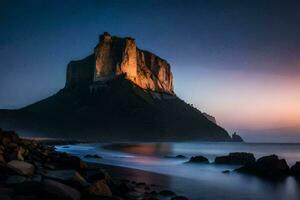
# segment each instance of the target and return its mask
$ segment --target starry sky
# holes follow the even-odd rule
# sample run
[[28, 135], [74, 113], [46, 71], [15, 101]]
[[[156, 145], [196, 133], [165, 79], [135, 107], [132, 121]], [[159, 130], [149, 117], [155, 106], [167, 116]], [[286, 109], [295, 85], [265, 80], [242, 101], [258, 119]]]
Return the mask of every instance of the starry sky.
[[[91, 54], [98, 41], [98, 35], [106, 31], [113, 35], [134, 37], [139, 48], [148, 50], [167, 60], [171, 64], [177, 95], [201, 110], [215, 116], [219, 124], [230, 131], [239, 131], [245, 137], [253, 141], [259, 139], [260, 134], [252, 134], [257, 130], [267, 130], [287, 128], [300, 128], [300, 1], [286, 0], [210, 0], [194, 1], [190, 0], [140, 1], [121, 0], [103, 1], [99, 0], [79, 1], [73, 0], [31, 1], [0, 0], [0, 108], [19, 108], [55, 93], [65, 85], [66, 67], [69, 61], [79, 59]], [[275, 135], [280, 140], [285, 138], [285, 133]]]

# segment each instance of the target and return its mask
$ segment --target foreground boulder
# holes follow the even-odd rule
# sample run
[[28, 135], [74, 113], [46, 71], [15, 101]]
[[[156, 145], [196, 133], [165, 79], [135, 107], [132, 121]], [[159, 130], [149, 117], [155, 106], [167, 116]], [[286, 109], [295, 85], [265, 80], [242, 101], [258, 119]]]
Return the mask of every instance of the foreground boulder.
[[188, 162], [189, 163], [209, 163], [209, 161], [206, 157], [202, 156], [194, 156], [193, 158], [192, 156]]
[[260, 158], [254, 163], [249, 163], [242, 167], [235, 170], [235, 171], [243, 173], [254, 174], [260, 176], [271, 178], [280, 178], [289, 175], [290, 171], [285, 159], [279, 159], [277, 155], [272, 155], [268, 156], [265, 156]]
[[8, 167], [17, 173], [21, 175], [30, 176], [32, 176], [34, 173], [34, 169], [35, 171], [34, 165], [31, 164], [27, 162], [15, 160], [8, 162], [7, 165]]
[[71, 187], [56, 181], [47, 179], [45, 180], [43, 185], [45, 194], [47, 194], [47, 199], [52, 199], [71, 200], [80, 200], [81, 195], [80, 194], [77, 190]]
[[250, 163], [254, 163], [256, 159], [252, 153], [238, 152], [230, 153], [230, 154], [226, 156], [220, 156], [215, 158], [215, 163], [218, 164], [227, 164], [240, 165], [244, 165]]
[[73, 169], [79, 171], [81, 171], [87, 168], [87, 165], [79, 158], [75, 156], [70, 155], [65, 153], [61, 154], [57, 154], [53, 161], [54, 161], [59, 168], [64, 169]]
[[109, 187], [104, 179], [102, 180], [100, 180], [93, 183], [88, 189], [89, 194], [95, 196], [104, 196], [108, 197], [112, 196], [112, 193]]
[[48, 171], [48, 172], [44, 174], [44, 176], [50, 179], [52, 179], [60, 181], [64, 183], [66, 183], [75, 187], [79, 187], [79, 188], [88, 186], [88, 184], [86, 181], [77, 171], [73, 170], [56, 170], [52, 171]]
[[16, 193], [26, 195], [32, 195], [37, 194], [39, 193], [41, 189], [41, 185], [42, 177], [39, 175], [35, 175], [31, 177], [19, 176], [20, 175], [16, 175], [12, 176], [8, 176], [6, 180], [5, 185], [13, 189]]

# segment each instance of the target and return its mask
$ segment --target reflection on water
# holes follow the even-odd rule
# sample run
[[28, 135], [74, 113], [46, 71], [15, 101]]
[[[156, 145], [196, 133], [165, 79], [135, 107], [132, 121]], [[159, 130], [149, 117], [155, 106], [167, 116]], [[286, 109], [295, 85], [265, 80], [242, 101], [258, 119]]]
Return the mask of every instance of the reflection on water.
[[[274, 144], [210, 143], [168, 143], [116, 144], [112, 145], [104, 144], [93, 144], [71, 145], [69, 149], [58, 147], [58, 150], [68, 152], [82, 157], [87, 154], [98, 154], [104, 158], [100, 160], [92, 159], [84, 159], [90, 162], [95, 162], [112, 165], [144, 170], [148, 172], [144, 172], [124, 169], [124, 173], [128, 174], [136, 179], [140, 178], [140, 181], [153, 182], [159, 182], [174, 190], [178, 193], [186, 195], [195, 200], [202, 199], [288, 199], [292, 200], [300, 199], [300, 189], [299, 182], [292, 177], [289, 177], [282, 181], [278, 182], [272, 182], [253, 176], [240, 174], [233, 172], [229, 174], [223, 174], [222, 171], [227, 169], [232, 170], [238, 166], [206, 164], [186, 164], [187, 159], [168, 159], [163, 157], [166, 155], [176, 155], [181, 154], [188, 157], [196, 155], [202, 155], [208, 157], [212, 162], [216, 156], [238, 151], [247, 152], [252, 152], [257, 158], [265, 155], [276, 154], [286, 159], [291, 166], [300, 159], [300, 145], [296, 144]], [[167, 176], [159, 176], [149, 172], [153, 172]]]

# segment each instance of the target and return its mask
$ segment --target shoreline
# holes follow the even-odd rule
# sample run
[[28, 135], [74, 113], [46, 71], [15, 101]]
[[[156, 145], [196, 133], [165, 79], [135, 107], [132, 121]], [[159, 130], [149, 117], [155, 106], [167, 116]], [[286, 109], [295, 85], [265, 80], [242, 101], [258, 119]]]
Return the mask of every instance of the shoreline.
[[[0, 199], [12, 200], [21, 198], [24, 200], [37, 200], [41, 199], [48, 200], [58, 199], [63, 200], [105, 200], [123, 200], [127, 199], [134, 200], [142, 199], [146, 200], [153, 199], [187, 200], [189, 198], [183, 197], [179, 197], [172, 191], [157, 187], [158, 182], [146, 180], [149, 175], [151, 177], [156, 176], [158, 180], [163, 180], [162, 176], [151, 174], [141, 170], [135, 170], [107, 165], [97, 164], [83, 161], [77, 156], [64, 152], [57, 151], [53, 145], [46, 145], [35, 140], [30, 140], [21, 138], [13, 131], [2, 131], [0, 128]], [[135, 174], [140, 176], [133, 179], [129, 174]]]
[[[104, 170], [109, 174], [111, 175], [112, 179], [116, 180], [120, 180], [121, 182], [132, 183], [138, 187], [138, 191], [144, 190], [144, 193], [147, 194], [155, 192], [156, 195], [153, 195], [150, 197], [155, 198], [155, 196], [159, 196], [159, 192], [162, 191], [170, 191], [170, 180], [171, 180], [173, 176], [164, 174], [157, 173], [139, 169], [131, 168], [120, 166], [105, 164], [86, 162], [89, 165], [98, 167]], [[172, 191], [173, 192], [177, 195], [181, 196], [181, 197], [185, 196], [187, 199], [188, 195], [180, 191]], [[177, 177], [177, 178], [181, 179], [185, 179], [183, 178]], [[147, 187], [150, 189], [144, 189], [147, 188]], [[164, 196], [160, 197], [164, 198]]]

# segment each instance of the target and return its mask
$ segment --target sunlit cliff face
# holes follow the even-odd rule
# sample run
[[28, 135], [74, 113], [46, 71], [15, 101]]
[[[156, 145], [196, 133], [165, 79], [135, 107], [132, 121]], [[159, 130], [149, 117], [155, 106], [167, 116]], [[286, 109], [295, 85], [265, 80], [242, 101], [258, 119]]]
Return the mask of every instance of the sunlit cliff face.
[[115, 36], [112, 36], [105, 32], [104, 34], [100, 36], [99, 44], [95, 47], [95, 64], [94, 81], [101, 81], [109, 79], [115, 76], [123, 74], [129, 80], [133, 82], [141, 88], [158, 92], [163, 92], [173, 94], [173, 78], [170, 66], [167, 62], [152, 53], [142, 50], [137, 47], [134, 39], [128, 37], [124, 38], [120, 38]]

